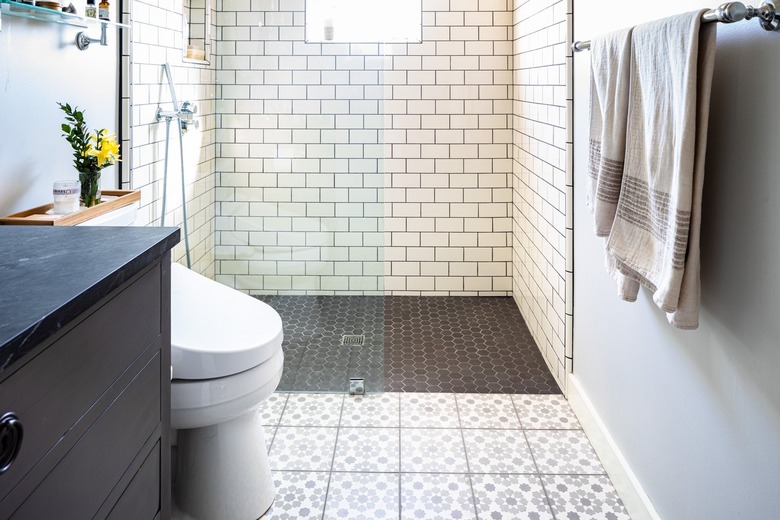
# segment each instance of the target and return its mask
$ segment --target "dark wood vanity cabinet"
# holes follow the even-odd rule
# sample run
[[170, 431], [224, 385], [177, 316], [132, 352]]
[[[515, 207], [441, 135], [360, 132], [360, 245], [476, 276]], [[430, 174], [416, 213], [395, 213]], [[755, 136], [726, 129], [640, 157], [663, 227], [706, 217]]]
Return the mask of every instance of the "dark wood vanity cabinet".
[[170, 518], [170, 460], [169, 456], [170, 394], [170, 253], [166, 252], [61, 328], [0, 375], [0, 416], [13, 412], [22, 428], [22, 440], [17, 456], [0, 478], [0, 519], [117, 519], [148, 520]]

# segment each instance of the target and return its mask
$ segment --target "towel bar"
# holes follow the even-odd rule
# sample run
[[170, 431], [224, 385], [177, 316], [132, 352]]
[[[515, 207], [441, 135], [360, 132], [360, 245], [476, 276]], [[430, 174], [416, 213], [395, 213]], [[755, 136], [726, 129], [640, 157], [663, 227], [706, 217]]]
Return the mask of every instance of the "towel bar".
[[[751, 6], [746, 6], [740, 2], [729, 2], [722, 4], [717, 8], [709, 10], [702, 15], [702, 21], [706, 23], [712, 22], [731, 23], [743, 20], [748, 20], [757, 17], [761, 25], [765, 30], [772, 31], [777, 30], [780, 25], [780, 13], [776, 9], [774, 3], [768, 1], [762, 3], [758, 9]], [[590, 49], [591, 41], [575, 41], [571, 47], [573, 51], [578, 52]]]

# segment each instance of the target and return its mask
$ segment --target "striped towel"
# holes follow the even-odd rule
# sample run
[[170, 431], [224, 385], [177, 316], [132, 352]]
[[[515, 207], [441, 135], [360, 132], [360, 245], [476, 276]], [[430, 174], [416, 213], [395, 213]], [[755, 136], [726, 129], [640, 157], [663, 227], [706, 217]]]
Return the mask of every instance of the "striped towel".
[[594, 217], [595, 231], [597, 236], [606, 237], [610, 234], [616, 211], [623, 176], [628, 108], [630, 73], [631, 41], [632, 28], [629, 28], [593, 38], [590, 51], [591, 61], [590, 136], [589, 165], [586, 194], [586, 202]]
[[649, 288], [657, 305], [666, 312], [671, 325], [683, 329], [698, 328], [700, 296], [699, 265], [699, 235], [708, 117], [715, 48], [715, 24], [701, 24], [701, 10], [637, 26], [632, 32], [630, 85], [625, 165], [616, 215], [607, 243], [607, 252], [617, 272], [626, 277], [619, 280], [619, 293], [628, 299], [636, 295], [636, 282]]

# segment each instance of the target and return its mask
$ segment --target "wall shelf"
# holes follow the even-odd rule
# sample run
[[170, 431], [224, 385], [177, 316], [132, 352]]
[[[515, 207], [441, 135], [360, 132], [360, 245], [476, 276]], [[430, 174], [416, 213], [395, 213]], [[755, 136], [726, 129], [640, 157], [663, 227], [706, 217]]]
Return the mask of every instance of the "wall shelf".
[[101, 33], [101, 38], [91, 38], [83, 32], [79, 32], [76, 39], [76, 43], [81, 50], [85, 50], [91, 42], [99, 42], [103, 45], [107, 45], [106, 32], [107, 27], [130, 28], [127, 24], [89, 18], [75, 14], [67, 13], [10, 0], [0, 0], [0, 30], [2, 30], [2, 18], [6, 16], [28, 19], [48, 23], [67, 25], [82, 28], [100, 27]]

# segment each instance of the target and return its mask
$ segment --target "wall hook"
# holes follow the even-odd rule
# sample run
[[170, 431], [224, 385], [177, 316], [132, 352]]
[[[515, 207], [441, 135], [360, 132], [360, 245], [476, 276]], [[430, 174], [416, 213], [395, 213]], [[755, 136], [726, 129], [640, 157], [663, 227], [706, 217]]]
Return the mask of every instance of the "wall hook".
[[101, 23], [101, 33], [100, 38], [92, 38], [82, 31], [77, 34], [76, 39], [76, 43], [77, 47], [81, 50], [85, 50], [89, 47], [91, 43], [100, 43], [100, 45], [105, 46], [107, 45], [107, 23]]

